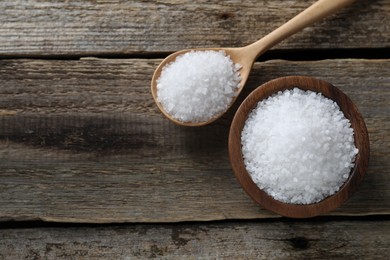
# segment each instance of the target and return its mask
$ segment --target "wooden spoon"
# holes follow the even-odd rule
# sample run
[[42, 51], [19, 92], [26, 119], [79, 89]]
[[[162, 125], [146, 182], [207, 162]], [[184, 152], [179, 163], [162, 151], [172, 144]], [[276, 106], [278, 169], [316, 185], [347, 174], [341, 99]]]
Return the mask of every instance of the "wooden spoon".
[[[306, 27], [323, 18], [334, 13], [340, 9], [354, 2], [356, 0], [319, 0], [308, 8], [280, 27], [256, 42], [247, 46], [238, 48], [206, 48], [181, 50], [170, 55], [162, 61], [155, 71], [151, 83], [151, 91], [154, 99], [158, 107], [165, 116], [177, 124], [187, 126], [199, 126], [208, 124], [214, 121], [223, 115], [227, 111], [224, 111], [216, 115], [207, 121], [201, 122], [183, 122], [176, 119], [166, 112], [162, 105], [157, 101], [157, 81], [161, 74], [163, 67], [172, 62], [175, 61], [176, 57], [185, 53], [196, 50], [200, 51], [211, 50], [218, 51], [222, 50], [236, 63], [240, 64], [242, 67], [240, 71], [241, 80], [236, 97], [238, 96], [246, 82], [254, 62], [259, 56], [281, 41]], [[233, 104], [236, 98], [233, 99], [229, 107]]]

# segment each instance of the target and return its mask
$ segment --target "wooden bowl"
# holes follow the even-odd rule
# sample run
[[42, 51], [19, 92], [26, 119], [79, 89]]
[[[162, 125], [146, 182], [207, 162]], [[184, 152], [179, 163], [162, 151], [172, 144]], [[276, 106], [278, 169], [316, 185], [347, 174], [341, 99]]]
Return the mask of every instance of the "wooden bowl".
[[[243, 102], [240, 106], [235, 115], [230, 129], [229, 138], [229, 155], [231, 164], [235, 175], [242, 187], [253, 200], [265, 208], [283, 216], [295, 218], [304, 218], [316, 216], [335, 209], [347, 200], [356, 190], [358, 185], [362, 180], [368, 166], [369, 156], [369, 140], [367, 130], [363, 119], [357, 108], [348, 97], [348, 96], [332, 85], [324, 81], [308, 77], [298, 76], [290, 76], [276, 79], [268, 82], [262, 85], [252, 92]], [[276, 200], [258, 187], [252, 180], [245, 167], [242, 153], [241, 134], [249, 113], [255, 108], [258, 102], [269, 97], [277, 92], [295, 88], [296, 87], [305, 90], [309, 90], [322, 93], [325, 96], [335, 101], [343, 112], [345, 117], [349, 119], [354, 130], [355, 145], [359, 150], [355, 160], [355, 165], [349, 177], [346, 181], [340, 188], [338, 192], [317, 203], [305, 205], [284, 203]]]

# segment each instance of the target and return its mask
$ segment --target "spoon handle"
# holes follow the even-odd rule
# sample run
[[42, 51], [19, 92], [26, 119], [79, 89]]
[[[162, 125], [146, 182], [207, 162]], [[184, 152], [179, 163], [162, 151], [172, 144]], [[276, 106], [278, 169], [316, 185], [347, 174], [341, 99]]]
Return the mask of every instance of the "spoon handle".
[[255, 59], [263, 53], [278, 43], [297, 32], [321, 19], [334, 13], [344, 7], [352, 3], [357, 0], [319, 0], [290, 20], [275, 30], [256, 42], [248, 46], [248, 50], [250, 50], [255, 58]]

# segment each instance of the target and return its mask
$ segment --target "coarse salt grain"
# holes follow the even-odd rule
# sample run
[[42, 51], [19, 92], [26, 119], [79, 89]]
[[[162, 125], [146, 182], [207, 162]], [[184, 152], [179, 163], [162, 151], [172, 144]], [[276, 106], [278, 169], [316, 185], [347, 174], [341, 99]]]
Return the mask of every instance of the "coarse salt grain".
[[177, 57], [175, 61], [169, 64], [162, 69], [161, 75], [157, 81], [157, 101], [160, 102], [166, 112], [176, 119], [183, 122], [202, 122], [207, 121], [226, 110], [236, 95], [239, 85], [241, 79], [238, 71], [242, 67], [238, 64], [235, 64], [225, 52], [221, 51], [192, 51]]
[[354, 144], [354, 133], [349, 121], [340, 110], [339, 106], [333, 101], [316, 92], [293, 89], [278, 93], [258, 103], [256, 108], [252, 110], [245, 123], [241, 136], [243, 158], [246, 169], [257, 186], [275, 199], [286, 203], [297, 204], [310, 204], [318, 202], [338, 191], [349, 176], [350, 172], [354, 165], [354, 160], [358, 151]]

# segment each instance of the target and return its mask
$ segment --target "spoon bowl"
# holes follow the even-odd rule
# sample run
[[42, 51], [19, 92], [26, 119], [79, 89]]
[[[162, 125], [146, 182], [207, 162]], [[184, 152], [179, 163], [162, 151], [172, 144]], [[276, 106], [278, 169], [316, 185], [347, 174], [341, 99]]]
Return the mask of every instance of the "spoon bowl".
[[[222, 112], [213, 116], [210, 120], [202, 122], [185, 122], [178, 120], [173, 117], [167, 112], [165, 110], [161, 103], [157, 99], [157, 81], [161, 75], [162, 69], [167, 65], [175, 61], [177, 57], [184, 54], [195, 50], [191, 49], [186, 49], [174, 53], [170, 55], [161, 62], [153, 74], [152, 83], [151, 89], [152, 95], [160, 111], [168, 118], [175, 123], [179, 125], [188, 126], [200, 126], [208, 124], [215, 121], [223, 115], [227, 111], [222, 111]], [[246, 48], [245, 47], [241, 48], [204, 48], [196, 49], [196, 51], [224, 51], [226, 55], [232, 59], [234, 63], [240, 64], [242, 67], [239, 72], [240, 74], [241, 80], [238, 87], [237, 92], [240, 93], [244, 86], [249, 76], [250, 71], [254, 61], [254, 60], [249, 58], [251, 57], [245, 54]], [[238, 95], [238, 93], [231, 101], [228, 107], [230, 107], [235, 101]]]
[[[229, 155], [232, 168], [236, 177], [243, 188], [253, 200], [265, 208], [283, 216], [295, 218], [304, 218], [316, 216], [335, 209], [345, 202], [357, 189], [358, 184], [362, 181], [364, 175], [367, 170], [369, 158], [369, 142], [367, 130], [362, 116], [348, 96], [332, 85], [324, 81], [308, 77], [296, 76], [290, 76], [277, 79], [268, 82], [259, 87], [250, 94], [243, 102], [238, 109], [231, 125], [229, 136]], [[305, 205], [284, 203], [276, 200], [258, 187], [252, 180], [245, 167], [242, 153], [241, 134], [249, 114], [256, 106], [260, 101], [265, 99], [278, 92], [294, 88], [297, 87], [305, 91], [309, 90], [320, 93], [324, 96], [336, 102], [347, 119], [349, 119], [354, 132], [355, 145], [359, 150], [355, 160], [355, 165], [351, 172], [349, 177], [336, 193], [317, 203]]]
[[193, 49], [181, 50], [170, 55], [162, 61], [155, 71], [151, 83], [151, 89], [152, 95], [160, 111], [170, 120], [177, 124], [185, 126], [200, 126], [208, 124], [216, 120], [223, 115], [226, 111], [220, 113], [215, 115], [207, 121], [199, 122], [184, 122], [176, 119], [169, 114], [160, 103], [157, 98], [157, 81], [161, 75], [162, 69], [167, 65], [175, 61], [178, 56], [191, 51], [205, 51], [209, 50], [216, 51], [224, 51], [231, 59], [233, 63], [241, 65], [240, 74], [241, 80], [235, 96], [229, 104], [227, 109], [232, 105], [244, 86], [247, 80], [254, 62], [259, 56], [281, 41], [315, 22], [329, 15], [334, 13], [343, 7], [350, 4], [356, 0], [319, 0], [283, 25], [256, 42], [244, 47], [234, 48], [213, 48]]

